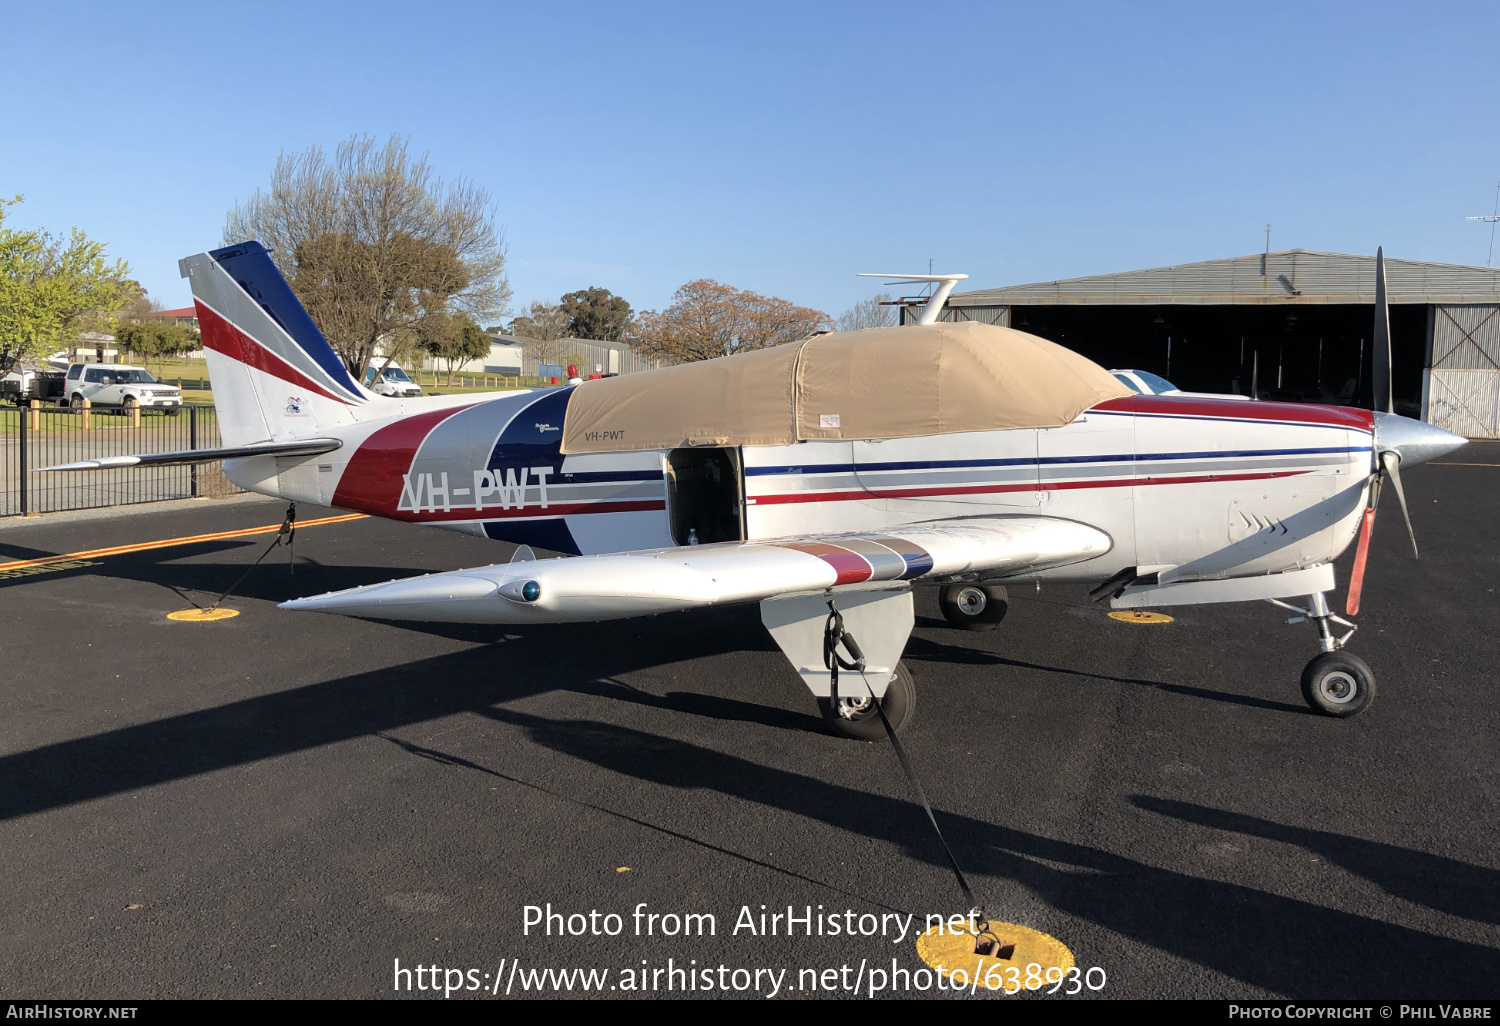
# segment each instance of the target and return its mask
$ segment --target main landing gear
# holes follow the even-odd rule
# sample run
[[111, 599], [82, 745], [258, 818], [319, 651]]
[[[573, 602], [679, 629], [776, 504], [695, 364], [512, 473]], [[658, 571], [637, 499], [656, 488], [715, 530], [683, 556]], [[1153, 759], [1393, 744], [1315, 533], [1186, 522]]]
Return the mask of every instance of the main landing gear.
[[[836, 700], [829, 697], [818, 697], [819, 710], [826, 728], [833, 734], [850, 739], [868, 741], [885, 740], [886, 733], [872, 699], [859, 685], [858, 677], [854, 677], [847, 689], [850, 693], [841, 692]], [[916, 691], [908, 666], [903, 661], [898, 663], [880, 703], [894, 730], [901, 731], [912, 718], [916, 707]]]
[[[1305, 665], [1301, 678], [1303, 696], [1311, 708], [1326, 715], [1343, 718], [1355, 715], [1369, 707], [1375, 698], [1376, 684], [1373, 671], [1361, 658], [1340, 650], [1354, 633], [1355, 625], [1330, 611], [1325, 593], [1319, 592], [1308, 597], [1309, 608], [1304, 609], [1279, 600], [1270, 600], [1275, 604], [1301, 614], [1288, 620], [1288, 624], [1312, 620], [1318, 629], [1321, 652]], [[1332, 627], [1334, 622], [1350, 629], [1341, 636], [1335, 636]]]

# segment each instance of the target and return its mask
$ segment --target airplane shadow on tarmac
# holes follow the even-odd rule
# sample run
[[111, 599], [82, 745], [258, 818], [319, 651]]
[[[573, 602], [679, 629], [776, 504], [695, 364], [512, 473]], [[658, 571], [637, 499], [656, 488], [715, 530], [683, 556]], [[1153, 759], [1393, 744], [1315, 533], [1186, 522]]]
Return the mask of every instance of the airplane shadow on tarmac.
[[[1141, 686], [1175, 694], [1286, 713], [1317, 715], [1305, 706], [1194, 686], [1137, 678], [1129, 678], [1033, 663], [1009, 658], [982, 649], [946, 644], [913, 634], [908, 644], [904, 658], [955, 664], [1003, 666], [1054, 673], [1087, 680]], [[946, 621], [928, 621], [933, 626], [946, 627]]]
[[[947, 863], [925, 829], [921, 807], [907, 800], [873, 794], [663, 736], [606, 722], [551, 719], [506, 708], [501, 704], [544, 691], [571, 690], [720, 718], [810, 730], [813, 718], [726, 699], [649, 695], [607, 679], [634, 666], [658, 665], [766, 643], [757, 620], [734, 610], [710, 610], [653, 631], [629, 621], [597, 626], [596, 645], [569, 645], [566, 628], [528, 628], [523, 636], [382, 670], [347, 676], [0, 757], [0, 819], [8, 819], [364, 736], [386, 736], [393, 729], [467, 710], [519, 729], [540, 746], [657, 788], [705, 789], [882, 842], [942, 872]], [[1238, 885], [1177, 873], [1101, 850], [939, 811], [950, 842], [971, 872], [1017, 881], [1068, 914], [1250, 984], [1290, 997], [1488, 997], [1500, 966], [1500, 951]], [[1407, 849], [1291, 827], [1200, 806], [1140, 797], [1136, 804], [1167, 817], [1304, 844], [1409, 900], [1452, 914], [1493, 922], [1496, 907], [1475, 900], [1500, 891], [1500, 873]], [[432, 750], [395, 742], [416, 755], [466, 770], [497, 771]], [[496, 649], [505, 650], [508, 673], [494, 673]]]
[[1173, 800], [1138, 795], [1131, 798], [1132, 803], [1142, 809], [1214, 829], [1291, 844], [1320, 854], [1323, 858], [1373, 882], [1394, 896], [1457, 917], [1483, 923], [1500, 924], [1500, 873], [1449, 858], [1339, 834], [1286, 825], [1256, 817]]
[[[939, 811], [946, 832], [966, 868], [1023, 884], [1062, 911], [1245, 982], [1290, 997], [1423, 997], [1432, 999], [1489, 996], [1500, 956], [1496, 949], [1447, 938], [1243, 886], [1173, 872], [1104, 851]], [[910, 801], [875, 795], [665, 737], [607, 723], [550, 719], [503, 708], [486, 708], [479, 713], [524, 730], [536, 744], [659, 787], [710, 790], [890, 844], [939, 870], [947, 862], [925, 829], [921, 809]], [[1345, 867], [1378, 880], [1407, 879], [1447, 864], [1471, 887], [1500, 888], [1500, 873], [1400, 848], [1321, 833], [1324, 848], [1358, 855], [1343, 860]], [[1283, 831], [1282, 838], [1311, 833], [1215, 810], [1158, 803], [1197, 810], [1207, 818]], [[1406, 889], [1410, 901], [1440, 895], [1443, 912], [1449, 895]]]

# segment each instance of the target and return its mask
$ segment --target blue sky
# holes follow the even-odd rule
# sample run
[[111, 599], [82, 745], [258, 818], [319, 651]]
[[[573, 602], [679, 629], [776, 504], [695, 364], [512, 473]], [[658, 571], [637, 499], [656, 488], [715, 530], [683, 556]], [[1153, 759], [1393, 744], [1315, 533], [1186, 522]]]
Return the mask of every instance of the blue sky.
[[1258, 252], [1270, 221], [1273, 247], [1387, 253], [1404, 258], [1483, 264], [1489, 227], [1463, 218], [1492, 211], [1500, 168], [1495, 102], [1500, 95], [1500, 5], [1486, 4], [677, 4], [366, 3], [7, 4], [0, 194], [27, 196], [11, 217], [17, 226], [80, 227], [125, 258], [154, 295], [174, 305], [189, 302], [175, 260], [219, 244], [226, 210], [266, 182], [279, 151], [334, 145], [355, 133], [407, 135], [445, 176], [469, 176], [491, 192], [507, 236], [516, 305], [594, 284], [619, 292], [638, 309], [664, 306], [680, 283], [707, 276], [837, 313], [880, 287], [855, 271], [964, 270], [980, 288]]

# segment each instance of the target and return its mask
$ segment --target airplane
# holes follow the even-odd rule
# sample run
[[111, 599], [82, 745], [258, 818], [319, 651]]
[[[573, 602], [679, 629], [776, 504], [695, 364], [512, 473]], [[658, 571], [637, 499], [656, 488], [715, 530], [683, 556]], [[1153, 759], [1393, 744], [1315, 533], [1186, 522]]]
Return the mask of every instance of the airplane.
[[[1303, 697], [1318, 712], [1345, 718], [1369, 708], [1377, 687], [1371, 667], [1344, 648], [1354, 633], [1376, 504], [1388, 481], [1406, 511], [1400, 471], [1460, 447], [1466, 439], [1392, 412], [1383, 253], [1377, 257], [1377, 410], [1136, 393], [1092, 361], [1032, 334], [986, 324], [937, 320], [957, 275], [890, 276], [939, 283], [915, 325], [826, 333], [770, 349], [559, 387], [465, 396], [385, 397], [368, 390], [342, 365], [260, 243], [249, 241], [185, 258], [179, 265], [192, 288], [225, 447], [215, 450], [104, 458], [50, 468], [57, 471], [222, 461], [227, 477], [249, 491], [514, 543], [511, 561], [293, 599], [281, 608], [382, 619], [507, 624], [580, 622], [651, 615], [728, 603], [758, 603], [763, 623], [817, 701], [827, 728], [840, 736], [873, 741], [910, 720], [917, 691], [901, 657], [914, 624], [913, 587], [936, 585], [944, 618], [961, 629], [992, 630], [1005, 613], [1010, 584], [1075, 584], [1115, 610], [1266, 600], [1316, 627], [1318, 649], [1301, 674]], [[1333, 561], [1359, 538], [1344, 616], [1332, 612]], [[567, 557], [536, 559], [537, 547]]]

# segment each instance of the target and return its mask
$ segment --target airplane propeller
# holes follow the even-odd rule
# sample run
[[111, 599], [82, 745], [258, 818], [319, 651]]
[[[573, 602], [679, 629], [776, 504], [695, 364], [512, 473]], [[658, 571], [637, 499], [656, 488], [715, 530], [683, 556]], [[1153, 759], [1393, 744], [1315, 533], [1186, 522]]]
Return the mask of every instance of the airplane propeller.
[[[1417, 544], [1400, 476], [1403, 442], [1418, 450], [1427, 440], [1417, 435], [1394, 415], [1391, 382], [1391, 348], [1385, 267], [1382, 247], [1377, 249], [1376, 266], [1376, 302], [1372, 357], [1375, 421], [1374, 443], [1376, 455], [1369, 485], [1369, 500], [1363, 516], [1346, 602], [1346, 615], [1356, 615], [1359, 610], [1370, 538], [1383, 483], [1387, 480], [1394, 486], [1412, 544], [1414, 558], [1419, 558]], [[1387, 429], [1386, 447], [1382, 446], [1382, 421], [1395, 431]]]

